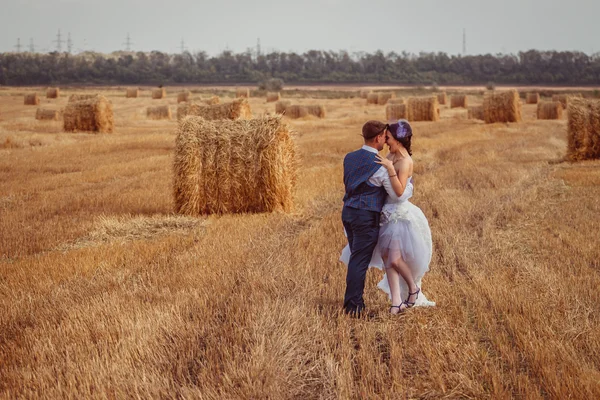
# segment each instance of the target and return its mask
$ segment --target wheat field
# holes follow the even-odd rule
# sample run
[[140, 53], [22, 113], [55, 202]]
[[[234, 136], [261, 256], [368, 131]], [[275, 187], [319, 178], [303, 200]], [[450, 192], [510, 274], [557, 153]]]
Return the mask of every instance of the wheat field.
[[[310, 92], [296, 95], [294, 104], [324, 104], [328, 118], [309, 117], [287, 121], [293, 130], [301, 159], [293, 212], [196, 218], [173, 214], [172, 169], [176, 121], [145, 119], [147, 106], [170, 105], [175, 112], [177, 92], [168, 87], [166, 99], [151, 100], [150, 90], [143, 90], [138, 98], [126, 99], [124, 88], [62, 89], [60, 99], [41, 99], [41, 107], [64, 107], [69, 94], [102, 92], [115, 106], [115, 134], [63, 133], [61, 121], [35, 121], [36, 107], [23, 105], [23, 96], [36, 88], [1, 88], [0, 93], [0, 398], [398, 399], [484, 398], [501, 399], [600, 399], [600, 160], [575, 163], [560, 162], [566, 151], [566, 120], [536, 121], [536, 105], [523, 105], [523, 123], [490, 125], [466, 118], [467, 110], [442, 107], [440, 122], [413, 122], [414, 202], [430, 220], [435, 253], [422, 287], [437, 308], [413, 309], [401, 316], [388, 316], [388, 297], [375, 286], [383, 274], [376, 269], [368, 272], [365, 299], [376, 318], [354, 320], [341, 313], [346, 269], [337, 259], [345, 243], [341, 221], [343, 156], [361, 145], [360, 128], [367, 119], [385, 119], [385, 106], [368, 106], [361, 98], [313, 99]], [[263, 98], [251, 97], [253, 115], [275, 111]], [[469, 103], [482, 104], [481, 96], [472, 95]], [[191, 97], [208, 96], [198, 89]], [[234, 98], [234, 89], [220, 95]]]

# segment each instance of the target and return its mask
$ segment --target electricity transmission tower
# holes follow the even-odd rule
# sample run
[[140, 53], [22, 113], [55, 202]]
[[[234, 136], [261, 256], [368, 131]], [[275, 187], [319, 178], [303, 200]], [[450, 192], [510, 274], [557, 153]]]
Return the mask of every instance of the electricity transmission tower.
[[72, 52], [72, 48], [73, 44], [71, 38], [70, 31], [68, 34], [67, 45], [67, 49], [68, 53], [70, 53]]
[[257, 58], [261, 55], [261, 49], [260, 38], [257, 38], [256, 54]]
[[35, 53], [35, 48], [33, 40], [33, 38], [30, 38], [29, 45], [29, 52], [34, 53]]
[[17, 38], [17, 44], [14, 46], [19, 54], [21, 51], [21, 47], [20, 38]]
[[125, 43], [123, 43], [125, 46], [125, 51], [130, 52], [131, 50], [131, 46], [133, 43], [131, 42], [130, 35], [128, 32], [127, 35]]
[[56, 51], [60, 53], [61, 51], [62, 53], [62, 45], [64, 42], [65, 41], [61, 39], [61, 33], [59, 28], [57, 35], [57, 39], [53, 42], [56, 43]]
[[182, 55], [186, 50], [187, 48], [186, 49], [185, 43], [183, 39], [183, 37], [180, 44], [180, 50]]

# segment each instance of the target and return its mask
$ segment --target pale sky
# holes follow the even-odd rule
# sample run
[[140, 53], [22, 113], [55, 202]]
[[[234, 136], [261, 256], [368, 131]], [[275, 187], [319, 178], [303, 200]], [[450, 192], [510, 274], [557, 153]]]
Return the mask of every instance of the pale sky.
[[441, 51], [455, 55], [462, 51], [463, 27], [466, 31], [467, 54], [510, 53], [531, 49], [546, 50], [578, 50], [589, 54], [600, 51], [600, 0], [506, 0], [502, 1], [460, 0], [211, 0], [0, 0], [0, 52], [14, 51], [19, 37], [23, 51], [28, 50], [31, 38], [37, 51], [47, 52], [56, 49], [56, 35], [60, 28], [66, 46], [67, 33], [71, 34], [74, 52], [86, 50], [108, 53], [117, 50], [124, 50], [127, 33], [131, 36], [132, 50], [178, 53], [182, 38], [188, 51], [205, 51], [210, 55], [216, 55], [226, 49], [241, 53], [250, 47], [255, 48], [260, 37], [262, 52], [276, 51], [301, 53], [311, 49], [373, 52], [377, 50], [415, 53]]

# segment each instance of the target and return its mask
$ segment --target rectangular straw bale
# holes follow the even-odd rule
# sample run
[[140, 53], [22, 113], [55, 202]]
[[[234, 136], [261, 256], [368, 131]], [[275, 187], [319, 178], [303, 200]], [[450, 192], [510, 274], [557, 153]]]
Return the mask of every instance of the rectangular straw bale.
[[447, 101], [447, 96], [446, 92], [441, 92], [437, 94], [438, 99], [438, 103], [441, 105], [446, 105]]
[[600, 158], [600, 101], [573, 97], [569, 99], [568, 110], [568, 135], [567, 158], [573, 161], [589, 159], [596, 159]]
[[173, 188], [175, 208], [177, 213], [195, 216], [212, 214], [272, 212], [279, 210], [290, 212], [293, 208], [293, 193], [296, 183], [297, 170], [296, 149], [291, 132], [280, 116], [269, 116], [248, 120], [231, 120], [211, 121], [200, 117], [188, 116], [179, 122], [175, 148]]
[[417, 97], [409, 98], [407, 104], [407, 116], [409, 121], [439, 121], [440, 117], [439, 103], [438, 102], [437, 96], [431, 96], [429, 97]]
[[526, 104], [538, 104], [539, 100], [540, 102], [540, 97], [539, 93], [535, 92], [531, 92], [533, 93], [527, 93], [526, 98]]
[[300, 118], [305, 117], [309, 115], [309, 111], [307, 107], [306, 106], [298, 105], [289, 105], [285, 110], [285, 116], [296, 119], [296, 118]]
[[36, 112], [36, 114], [35, 118], [38, 120], [55, 120], [55, 121], [59, 120], [62, 114], [60, 110], [50, 109], [38, 108]]
[[286, 109], [291, 105], [291, 101], [287, 101], [283, 100], [285, 101], [279, 101], [275, 103], [275, 111], [277, 114], [281, 114], [285, 113]]
[[468, 119], [473, 119], [484, 120], [484, 113], [483, 106], [471, 106], [469, 107], [468, 108]]
[[564, 110], [568, 110], [568, 104], [570, 99], [575, 98], [582, 98], [581, 94], [560, 94], [556, 95], [552, 95], [552, 101], [557, 101], [561, 102], [562, 105]]
[[311, 115], [315, 116], [319, 118], [325, 118], [326, 112], [325, 107], [322, 105], [308, 105], [306, 107], [309, 115]]
[[377, 93], [369, 93], [367, 96], [366, 101], [367, 99], [367, 105], [372, 104], [378, 104], [378, 97], [379, 97]]
[[69, 102], [73, 102], [95, 98], [99, 94], [73, 94], [69, 96], [68, 101]]
[[126, 98], [137, 98], [139, 95], [139, 89], [134, 89], [130, 88], [126, 90]]
[[229, 120], [242, 119], [248, 119], [252, 118], [252, 114], [248, 100], [244, 98], [241, 98], [227, 103], [212, 105], [205, 105], [194, 103], [181, 103], [177, 109], [177, 117], [178, 121], [187, 115], [200, 116], [208, 120], [229, 119]]
[[370, 90], [360, 90], [359, 95], [360, 98], [366, 99], [371, 92]]
[[166, 89], [164, 88], [154, 88], [152, 92], [152, 99], [162, 99], [166, 97]]
[[378, 95], [377, 102], [378, 105], [386, 105], [388, 101], [389, 100], [396, 97], [396, 94], [392, 92], [383, 92], [376, 94]]
[[167, 105], [163, 105], [165, 106], [148, 107], [146, 111], [147, 118], [157, 120], [162, 119], [166, 119], [170, 120], [172, 117], [171, 108]]
[[59, 88], [48, 88], [46, 92], [46, 97], [52, 99], [57, 98], [60, 96], [60, 92]]
[[220, 98], [217, 96], [211, 96], [213, 97], [204, 100], [204, 103], [208, 105], [213, 105], [220, 104]]
[[250, 96], [250, 94], [249, 89], [237, 88], [236, 91], [236, 98], [249, 98]]
[[107, 133], [112, 133], [114, 128], [113, 109], [112, 105], [102, 94], [89, 99], [71, 102], [68, 103], [64, 111], [63, 119], [64, 123], [63, 126], [65, 131], [89, 131]]
[[178, 93], [177, 98], [177, 103], [186, 102], [188, 102], [190, 99], [191, 94], [189, 91], [186, 91]]
[[388, 104], [386, 107], [386, 120], [390, 121], [393, 120], [404, 119], [408, 119], [407, 110], [407, 105], [405, 104]]
[[542, 120], [546, 120], [550, 119], [551, 120], [562, 119], [563, 111], [562, 103], [558, 101], [553, 102], [539, 102], [537, 105], [537, 119]]
[[521, 104], [519, 94], [515, 89], [503, 92], [491, 92], [485, 95], [483, 102], [484, 114], [484, 119], [486, 123], [506, 122], [519, 122], [522, 120], [521, 111]]
[[451, 98], [451, 108], [455, 108], [459, 107], [466, 108], [468, 107], [468, 99], [467, 95], [452, 95]]
[[275, 102], [280, 100], [281, 98], [280, 93], [278, 92], [275, 92], [271, 93], [267, 93], [267, 102]]
[[39, 105], [40, 101], [38, 96], [37, 93], [32, 93], [34, 94], [26, 94], [24, 97], [24, 105]]
[[391, 98], [393, 99], [389, 99], [387, 103], [388, 105], [391, 104], [406, 104], [406, 99], [404, 98]]

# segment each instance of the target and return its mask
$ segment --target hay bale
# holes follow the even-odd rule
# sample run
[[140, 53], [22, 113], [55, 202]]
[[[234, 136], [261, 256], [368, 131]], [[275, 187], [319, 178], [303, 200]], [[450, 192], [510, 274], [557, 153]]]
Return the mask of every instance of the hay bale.
[[390, 121], [394, 120], [403, 119], [408, 119], [407, 109], [408, 111], [407, 104], [388, 104], [386, 107], [386, 120]]
[[178, 106], [177, 111], [177, 117], [178, 121], [187, 115], [200, 116], [208, 120], [213, 120], [226, 119], [230, 120], [243, 119], [252, 119], [252, 113], [247, 99], [241, 98], [228, 103], [213, 105], [204, 105], [193, 103], [183, 103]]
[[274, 93], [267, 93], [267, 102], [275, 102], [280, 100], [281, 98], [279, 91]]
[[52, 99], [57, 98], [60, 96], [60, 92], [59, 88], [48, 88], [46, 92], [46, 97]]
[[365, 99], [367, 99], [368, 95], [372, 92], [369, 90], [360, 90], [359, 94], [360, 98]]
[[306, 107], [309, 115], [311, 115], [315, 116], [319, 118], [325, 118], [326, 112], [325, 107], [322, 105], [308, 105]]
[[178, 213], [195, 216], [210, 214], [268, 212], [279, 210], [290, 212], [293, 208], [293, 191], [295, 187], [297, 171], [296, 148], [287, 125], [283, 123], [280, 116], [271, 116], [248, 120], [233, 120], [210, 121], [200, 117], [188, 116], [179, 123], [175, 147], [173, 188], [175, 209]]
[[178, 93], [177, 98], [177, 103], [186, 102], [188, 102], [190, 99], [191, 94], [189, 91], [186, 91]]
[[544, 120], [551, 120], [562, 119], [563, 109], [562, 104], [558, 101], [554, 102], [542, 102], [538, 103], [537, 108], [537, 119]]
[[466, 108], [468, 107], [468, 99], [467, 95], [452, 95], [451, 98], [451, 108], [455, 108], [459, 107]]
[[65, 131], [88, 131], [108, 133], [112, 133], [114, 128], [113, 111], [112, 105], [103, 95], [99, 95], [92, 98], [68, 103], [64, 111], [63, 118], [64, 122], [63, 126]]
[[367, 99], [367, 105], [372, 104], [378, 104], [378, 97], [379, 97], [377, 93], [369, 93], [367, 96], [366, 101]]
[[61, 111], [59, 110], [50, 109], [38, 108], [36, 112], [36, 114], [35, 118], [38, 120], [52, 120], [56, 121], [60, 119], [61, 115]]
[[152, 90], [152, 99], [161, 99], [166, 97], [166, 89], [164, 88], [157, 88]]
[[137, 98], [139, 95], [139, 90], [137, 89], [127, 89], [126, 94], [126, 98]]
[[296, 119], [296, 118], [300, 118], [305, 117], [310, 114], [309, 113], [308, 109], [306, 106], [296, 105], [289, 105], [285, 110], [285, 116]]
[[527, 93], [526, 96], [526, 104], [538, 104], [539, 100], [540, 102], [540, 97], [539, 93], [535, 92], [531, 93]]
[[578, 98], [582, 98], [582, 94], [562, 94], [558, 95], [554, 95], [552, 96], [552, 100], [553, 102], [557, 101], [561, 102], [562, 106], [564, 110], [567, 110], [570, 99]]
[[34, 94], [26, 94], [24, 97], [24, 105], [39, 105], [40, 101], [38, 96], [37, 93], [32, 93]]
[[407, 102], [407, 119], [410, 121], [439, 121], [440, 117], [439, 105], [437, 96], [432, 96], [428, 97], [421, 97], [409, 98]]
[[291, 102], [289, 101], [279, 101], [275, 103], [275, 112], [279, 114], [281, 114], [285, 113], [286, 109], [291, 105]]
[[574, 161], [588, 159], [596, 159], [600, 158], [600, 101], [575, 97], [569, 99], [568, 110], [568, 136], [567, 159]]
[[172, 115], [170, 107], [167, 105], [164, 106], [148, 107], [146, 111], [147, 118], [157, 120], [164, 119], [168, 119], [168, 120], [172, 119]]
[[447, 96], [446, 92], [441, 92], [437, 94], [438, 99], [438, 103], [441, 105], [446, 105], [447, 101]]
[[391, 104], [406, 104], [406, 99], [404, 98], [391, 98], [393, 99], [389, 99], [387, 103], [388, 105]]
[[74, 102], [84, 100], [88, 100], [96, 97], [99, 94], [73, 94], [69, 96], [68, 102]]
[[250, 94], [249, 89], [236, 88], [236, 98], [249, 98], [250, 96]]
[[521, 113], [521, 104], [518, 92], [515, 89], [504, 92], [491, 92], [485, 95], [483, 102], [484, 114], [484, 119], [486, 123], [505, 122], [519, 122], [522, 120]]
[[207, 99], [204, 100], [204, 103], [208, 105], [213, 105], [220, 104], [220, 98], [217, 96], [212, 96], [211, 98]]
[[381, 92], [383, 93], [378, 93], [377, 104], [380, 105], [386, 105], [388, 101], [389, 100], [396, 97], [395, 93], [391, 92]]
[[471, 106], [469, 107], [468, 108], [468, 119], [473, 119], [484, 120], [484, 111], [483, 106]]

